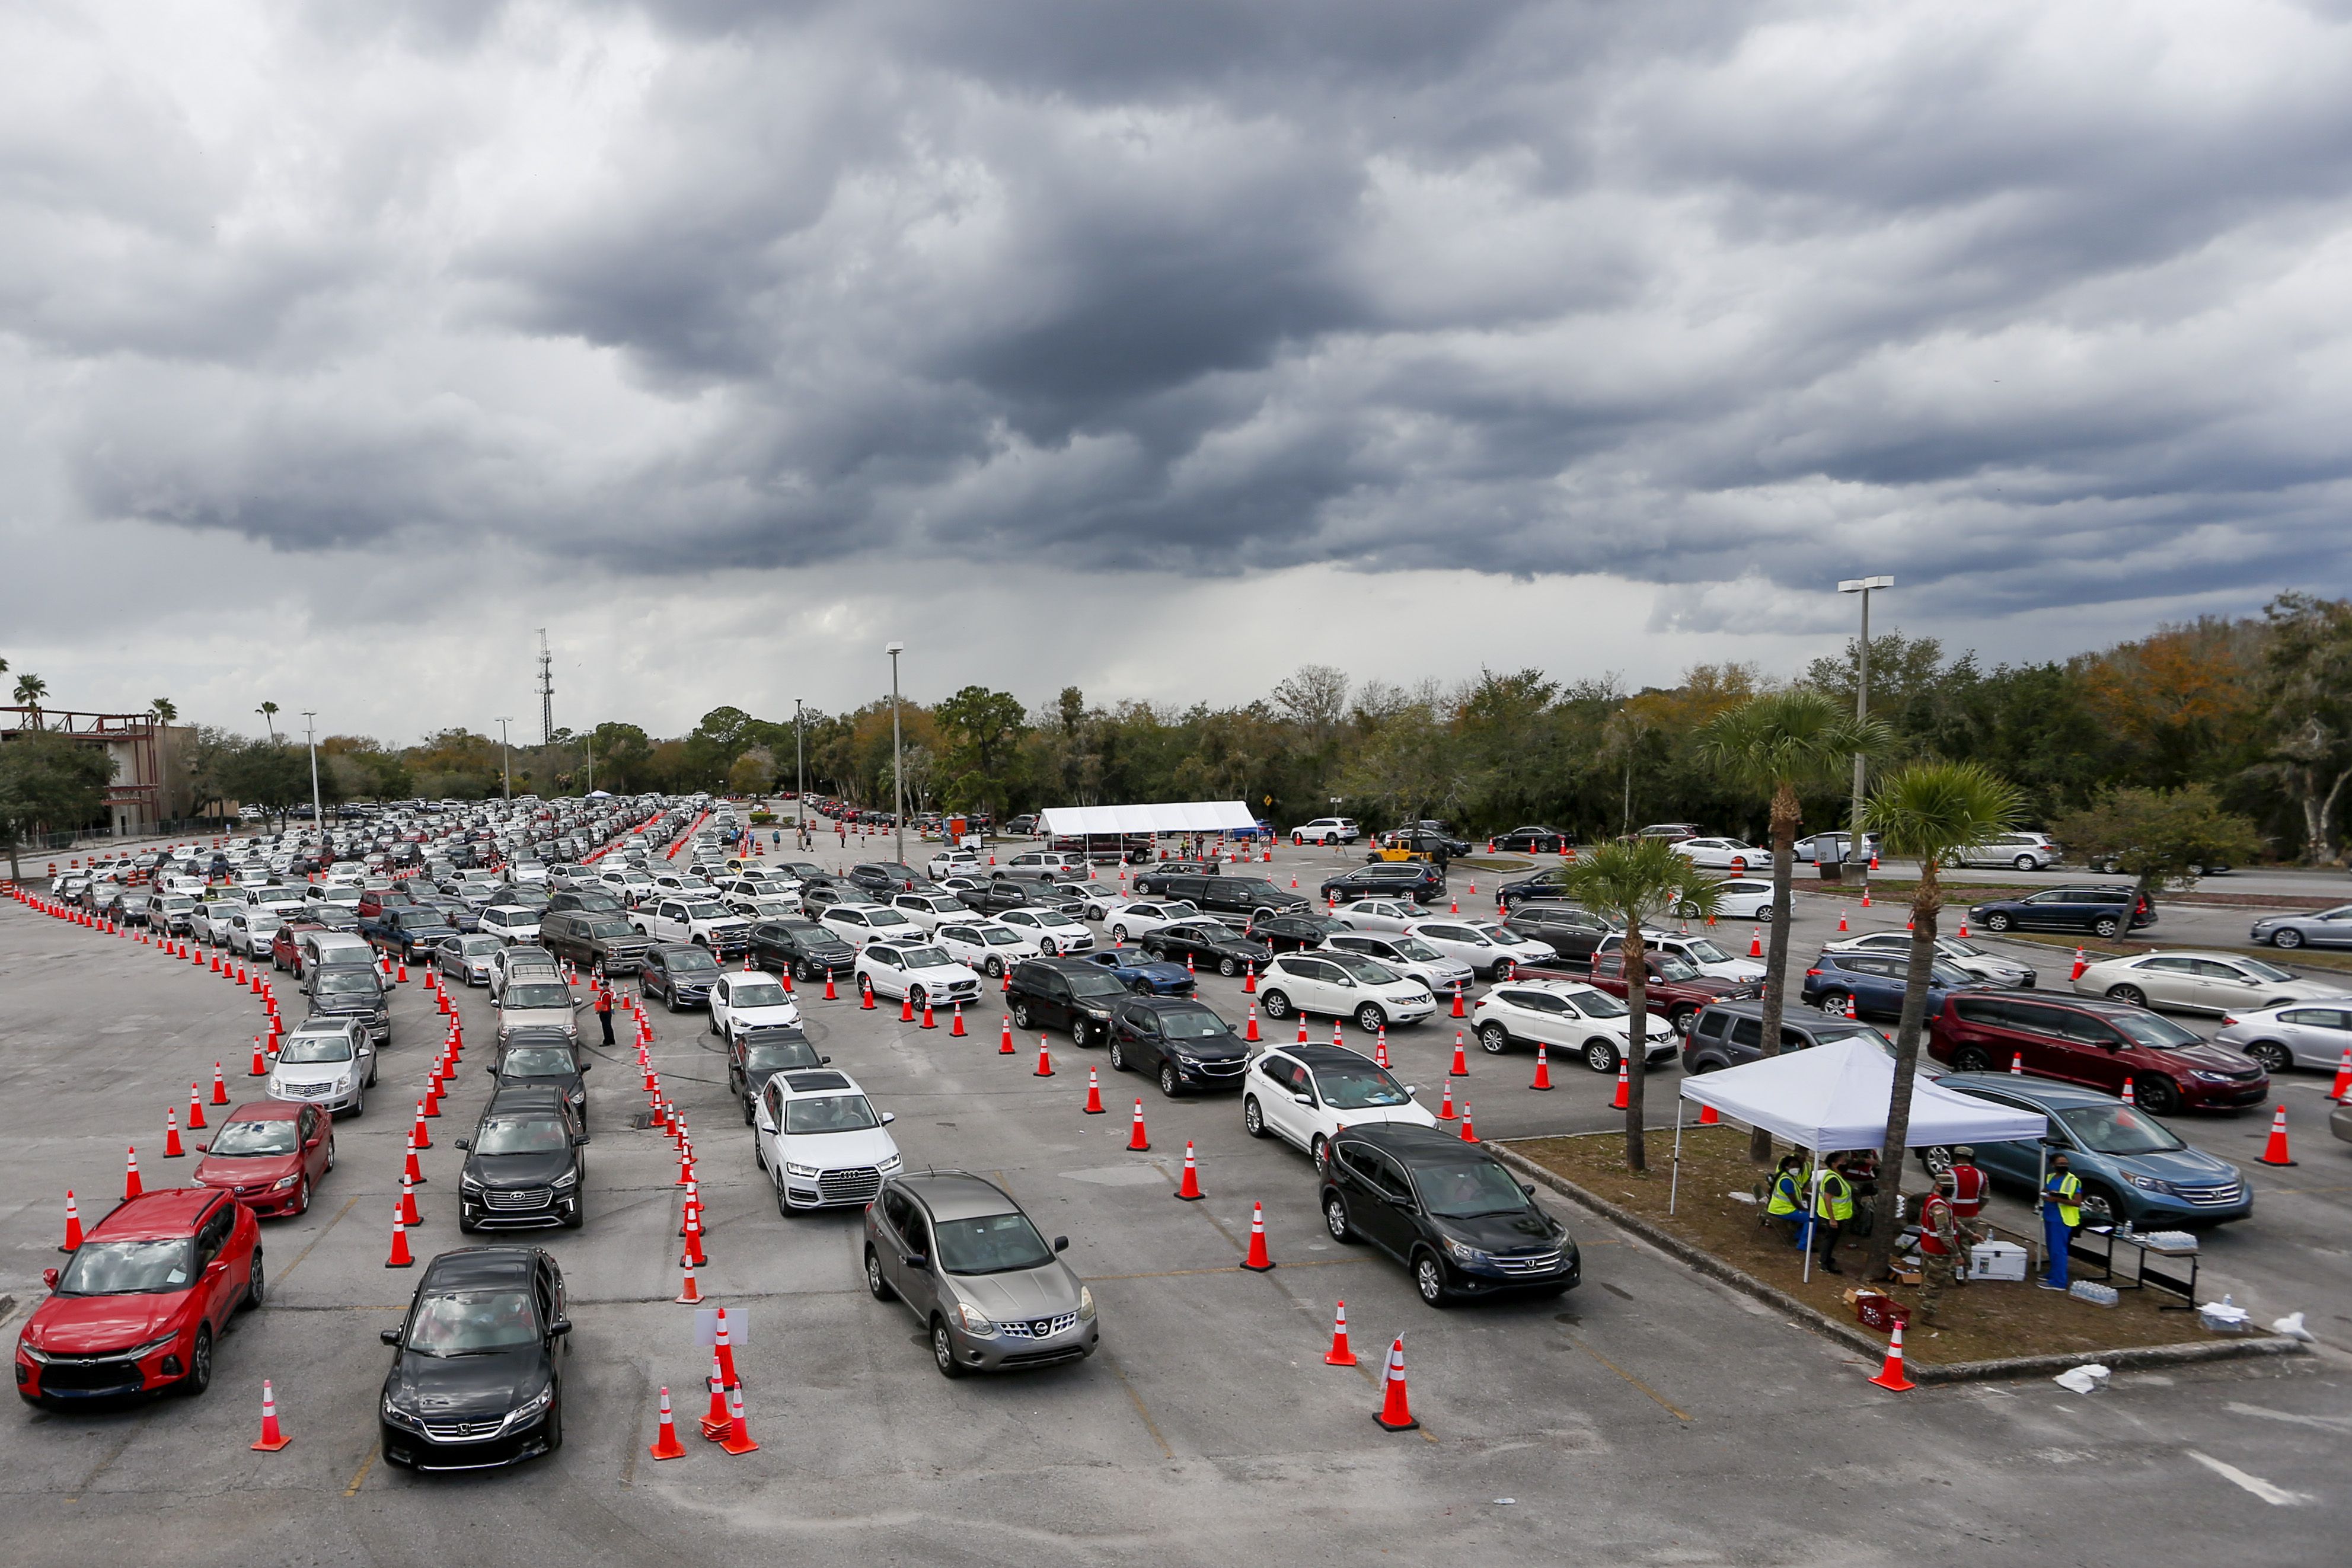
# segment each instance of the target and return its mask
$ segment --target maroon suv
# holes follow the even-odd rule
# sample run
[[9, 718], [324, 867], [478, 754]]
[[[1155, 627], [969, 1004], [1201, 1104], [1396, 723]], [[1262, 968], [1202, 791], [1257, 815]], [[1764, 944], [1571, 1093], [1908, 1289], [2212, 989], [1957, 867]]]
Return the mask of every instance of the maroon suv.
[[2237, 1050], [2207, 1042], [2187, 1029], [2146, 1009], [2101, 998], [2020, 990], [1950, 994], [1930, 1025], [1927, 1054], [1960, 1071], [1998, 1071], [2019, 1062], [2026, 1074], [2072, 1082], [2119, 1096], [2128, 1080], [2137, 1103], [2158, 1115], [2180, 1109], [2234, 1110], [2263, 1103], [2269, 1096], [2269, 1074], [2259, 1063]]
[[[1647, 977], [1645, 990], [1650, 1013], [1666, 1018], [1677, 1034], [1687, 1035], [1693, 1020], [1704, 1008], [1717, 1002], [1746, 999], [1760, 994], [1759, 986], [1705, 975], [1696, 966], [1675, 955], [1646, 950], [1643, 959]], [[1622, 999], [1630, 994], [1622, 950], [1595, 955], [1591, 960], [1591, 984]]]

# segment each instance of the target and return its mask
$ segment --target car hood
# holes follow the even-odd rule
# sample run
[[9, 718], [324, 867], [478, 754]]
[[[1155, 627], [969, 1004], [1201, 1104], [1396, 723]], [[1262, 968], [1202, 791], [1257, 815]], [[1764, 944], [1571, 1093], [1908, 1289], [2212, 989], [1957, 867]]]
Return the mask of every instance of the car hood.
[[933, 986], [949, 986], [966, 981], [977, 984], [978, 977], [975, 971], [961, 964], [950, 964], [905, 971], [912, 982]]
[[1079, 1303], [1078, 1284], [1067, 1268], [1055, 1261], [1033, 1270], [974, 1276], [947, 1276], [949, 1282], [957, 1294], [991, 1319], [998, 1321], [1047, 1318], [1077, 1311]]
[[1184, 980], [1190, 978], [1190, 974], [1181, 964], [1160, 960], [1150, 960], [1121, 964], [1117, 972], [1131, 977], [1164, 982]]
[[2164, 1067], [2179, 1071], [2225, 1072], [2234, 1077], [2259, 1076], [2259, 1067], [2244, 1052], [2210, 1044], [2187, 1047], [2157, 1049], [2132, 1048], [2124, 1053], [2153, 1061]]
[[502, 1076], [496, 1081], [499, 1086], [537, 1086], [558, 1090], [568, 1097], [584, 1092], [584, 1074], [575, 1071], [561, 1075]]
[[173, 1318], [188, 1300], [186, 1291], [163, 1293], [81, 1297], [51, 1296], [40, 1303], [26, 1326], [24, 1340], [34, 1347], [51, 1354], [100, 1354], [130, 1348], [167, 1333]]
[[1386, 1107], [1370, 1107], [1348, 1110], [1332, 1109], [1332, 1113], [1341, 1127], [1382, 1124], [1391, 1124], [1435, 1127], [1437, 1118], [1416, 1100], [1403, 1105]]
[[544, 1351], [537, 1346], [445, 1358], [412, 1353], [402, 1354], [385, 1381], [384, 1393], [396, 1406], [430, 1420], [503, 1416], [536, 1395], [549, 1376]]
[[2192, 1146], [2164, 1153], [2130, 1155], [2107, 1155], [2086, 1151], [2084, 1157], [2111, 1164], [2121, 1171], [2192, 1186], [2228, 1184], [2241, 1179], [2239, 1167], [2202, 1150]]
[[778, 1141], [785, 1160], [824, 1168], [837, 1168], [882, 1164], [899, 1152], [887, 1128], [877, 1127], [848, 1132], [782, 1135]]
[[202, 1186], [243, 1186], [271, 1182], [294, 1173], [299, 1166], [299, 1154], [245, 1156], [205, 1156], [192, 1174], [195, 1183]]
[[568, 1148], [540, 1153], [486, 1155], [468, 1153], [464, 1168], [464, 1177], [487, 1187], [520, 1188], [549, 1185], [572, 1167], [572, 1150]]
[[1431, 1216], [1433, 1225], [1468, 1245], [1489, 1251], [1509, 1251], [1560, 1244], [1566, 1238], [1539, 1212], [1529, 1208], [1507, 1213], [1459, 1218]]
[[372, 996], [365, 994], [341, 994], [312, 998], [310, 1011], [312, 1017], [340, 1017], [356, 1014], [373, 1014], [383, 1009], [386, 1000], [381, 992]]
[[285, 1084], [327, 1082], [360, 1071], [361, 1064], [355, 1061], [312, 1063], [280, 1063], [271, 1070], [269, 1082]]
[[1245, 1061], [1251, 1053], [1250, 1048], [1239, 1036], [1228, 1034], [1224, 1036], [1169, 1041], [1169, 1049], [1178, 1056], [1210, 1061]]

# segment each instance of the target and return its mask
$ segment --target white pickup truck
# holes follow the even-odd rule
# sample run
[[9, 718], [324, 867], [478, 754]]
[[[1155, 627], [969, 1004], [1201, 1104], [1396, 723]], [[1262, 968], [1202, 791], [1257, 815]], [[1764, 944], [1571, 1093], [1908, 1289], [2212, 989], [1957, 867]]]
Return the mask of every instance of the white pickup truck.
[[695, 944], [720, 956], [741, 954], [750, 948], [751, 923], [731, 912], [715, 898], [663, 898], [640, 906], [629, 915], [632, 925], [656, 944]]

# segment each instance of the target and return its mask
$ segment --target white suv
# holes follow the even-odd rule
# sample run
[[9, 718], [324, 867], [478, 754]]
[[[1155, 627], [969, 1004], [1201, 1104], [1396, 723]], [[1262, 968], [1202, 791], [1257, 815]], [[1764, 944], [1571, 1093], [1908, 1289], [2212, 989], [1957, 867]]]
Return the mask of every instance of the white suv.
[[974, 917], [942, 923], [934, 931], [932, 940], [954, 961], [995, 978], [1020, 961], [1039, 956], [1040, 950], [1034, 933], [1017, 931], [993, 921]]
[[709, 996], [709, 1032], [731, 1039], [749, 1029], [773, 1026], [798, 1026], [803, 1019], [793, 995], [785, 991], [780, 979], [757, 970], [723, 973], [712, 985]]
[[[1472, 1012], [1473, 1029], [1484, 1051], [1499, 1055], [1517, 1043], [1578, 1053], [1592, 1071], [1613, 1074], [1623, 1054], [1628, 1035], [1629, 1011], [1624, 1001], [1595, 987], [1574, 981], [1518, 981], [1503, 984], [1478, 999]], [[1645, 1062], [1654, 1068], [1674, 1059], [1679, 1040], [1670, 1022], [1654, 1013], [1647, 1019]]]
[[1261, 1004], [1268, 1019], [1281, 1019], [1293, 1012], [1352, 1019], [1364, 1031], [1373, 1031], [1390, 1023], [1410, 1024], [1426, 1018], [1436, 1010], [1435, 998], [1427, 987], [1362, 956], [1339, 952], [1293, 953], [1273, 957], [1261, 982]]
[[1293, 828], [1288, 834], [1295, 847], [1308, 842], [1324, 843], [1354, 843], [1360, 838], [1360, 830], [1355, 820], [1338, 817], [1328, 817], [1315, 820]]
[[975, 850], [950, 849], [934, 855], [927, 864], [926, 873], [933, 881], [940, 881], [950, 875], [963, 874], [985, 880], [988, 873], [982, 858]]
[[1527, 937], [1505, 925], [1452, 917], [1427, 917], [1404, 926], [1405, 934], [1416, 936], [1445, 955], [1464, 962], [1486, 977], [1499, 980], [1513, 978], [1522, 968], [1552, 962], [1558, 955], [1549, 945]]
[[883, 997], [907, 998], [918, 1009], [927, 1006], [976, 1005], [980, 993], [979, 977], [973, 970], [953, 960], [940, 946], [917, 939], [902, 941], [874, 941], [860, 949], [853, 969], [856, 984]]
[[894, 1114], [876, 1112], [860, 1086], [849, 1075], [830, 1068], [780, 1071], [769, 1078], [754, 1110], [755, 1160], [773, 1179], [780, 1214], [828, 1207], [864, 1207], [877, 1195], [883, 1179], [901, 1168], [901, 1155], [887, 1128]]
[[1359, 954], [1423, 984], [1438, 996], [1450, 998], [1457, 987], [1466, 991], [1475, 977], [1468, 965], [1444, 955], [1419, 938], [1398, 934], [1341, 932], [1328, 936], [1323, 946], [1328, 950]]
[[1329, 1140], [1344, 1125], [1388, 1123], [1434, 1127], [1438, 1119], [1413, 1098], [1413, 1086], [1403, 1084], [1362, 1054], [1342, 1047], [1312, 1044], [1267, 1050], [1253, 1061], [1243, 1079], [1244, 1129], [1253, 1137], [1279, 1136], [1308, 1153], [1320, 1167]]
[[[1671, 934], [1644, 930], [1643, 938], [1645, 950], [1670, 953], [1687, 961], [1706, 976], [1742, 982], [1761, 981], [1768, 970], [1764, 961], [1730, 954], [1706, 936]], [[1596, 949], [1595, 957], [1619, 953], [1624, 945], [1622, 934], [1613, 933], [1602, 938]]]
[[1188, 900], [1139, 900], [1129, 903], [1108, 914], [1109, 933], [1114, 942], [1123, 944], [1171, 925], [1200, 917], [1202, 911]]
[[2061, 847], [2046, 834], [2036, 832], [2003, 832], [1955, 853], [1954, 863], [1966, 866], [2007, 866], [2021, 871], [2046, 870], [2063, 857]]
[[997, 917], [997, 922], [1034, 939], [1044, 955], [1049, 956], [1091, 951], [1095, 945], [1093, 934], [1079, 921], [1057, 910], [1018, 908], [1005, 911]]
[[817, 923], [854, 948], [861, 949], [875, 940], [920, 941], [928, 935], [907, 913], [895, 908], [871, 904], [841, 904], [826, 909]]

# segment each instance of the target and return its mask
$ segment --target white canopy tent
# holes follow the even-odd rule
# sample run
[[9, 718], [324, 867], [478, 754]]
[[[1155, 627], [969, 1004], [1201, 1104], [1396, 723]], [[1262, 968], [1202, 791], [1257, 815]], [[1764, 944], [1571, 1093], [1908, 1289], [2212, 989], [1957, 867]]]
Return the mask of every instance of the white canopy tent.
[[1236, 800], [1138, 805], [1050, 808], [1040, 813], [1040, 831], [1051, 836], [1141, 833], [1229, 832], [1252, 830], [1256, 819], [1244, 803]]
[[[1683, 1100], [1711, 1107], [1725, 1119], [1766, 1130], [1815, 1154], [1815, 1194], [1822, 1173], [1818, 1156], [1838, 1151], [1884, 1147], [1896, 1064], [1883, 1048], [1850, 1038], [1683, 1080], [1679, 1085], [1675, 1174], [1670, 1187], [1670, 1214], [1678, 1194]], [[2043, 1115], [2002, 1107], [1918, 1078], [1914, 1082], [1906, 1147], [2037, 1140], [2047, 1129]], [[1810, 1276], [1811, 1246], [1804, 1270]]]

